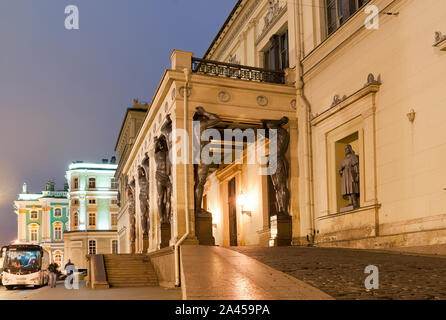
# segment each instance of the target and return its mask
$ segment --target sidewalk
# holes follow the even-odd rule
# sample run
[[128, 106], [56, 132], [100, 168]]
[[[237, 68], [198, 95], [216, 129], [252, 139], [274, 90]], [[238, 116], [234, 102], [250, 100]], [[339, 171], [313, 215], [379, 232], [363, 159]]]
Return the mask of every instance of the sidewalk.
[[30, 288], [22, 289], [16, 289], [8, 292], [4, 287], [0, 287], [0, 300], [181, 300], [182, 298], [180, 289], [168, 289], [160, 287], [147, 287], [125, 288], [111, 288], [107, 290], [91, 290], [86, 288], [85, 281], [81, 281], [79, 285], [79, 290], [67, 290], [65, 287], [63, 282], [58, 282], [56, 288], [51, 288], [47, 286], [37, 289]]
[[182, 260], [182, 283], [183, 297], [188, 300], [319, 300], [334, 299], [327, 294], [291, 276], [271, 268], [247, 256], [225, 248], [201, 246], [182, 246], [181, 250]]

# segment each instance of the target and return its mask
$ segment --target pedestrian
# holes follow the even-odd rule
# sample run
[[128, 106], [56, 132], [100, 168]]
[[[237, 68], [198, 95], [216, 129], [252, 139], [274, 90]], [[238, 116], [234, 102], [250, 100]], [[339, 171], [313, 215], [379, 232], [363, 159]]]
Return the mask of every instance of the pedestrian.
[[[66, 272], [67, 276], [71, 276], [73, 273], [74, 268], [74, 264], [72, 263], [70, 259], [69, 259], [67, 263], [64, 268], [64, 269]], [[73, 279], [71, 278], [70, 284], [73, 284]]]
[[56, 286], [57, 271], [58, 265], [53, 261], [49, 266], [48, 271], [49, 269], [49, 284], [51, 288], [55, 288]]

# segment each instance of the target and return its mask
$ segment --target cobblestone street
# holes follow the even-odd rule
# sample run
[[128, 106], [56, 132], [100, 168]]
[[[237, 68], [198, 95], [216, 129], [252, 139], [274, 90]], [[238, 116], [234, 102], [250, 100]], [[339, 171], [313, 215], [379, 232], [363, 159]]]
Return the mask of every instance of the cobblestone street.
[[[345, 249], [329, 248], [278, 247], [274, 248], [242, 247], [231, 247], [236, 251], [247, 255], [269, 266], [293, 276], [327, 293], [337, 299], [394, 299], [398, 300], [405, 299], [414, 299], [429, 300], [446, 299], [446, 256], [437, 257]], [[363, 272], [368, 265], [376, 265], [379, 269], [379, 289], [371, 291], [365, 289], [364, 281], [368, 275]]]

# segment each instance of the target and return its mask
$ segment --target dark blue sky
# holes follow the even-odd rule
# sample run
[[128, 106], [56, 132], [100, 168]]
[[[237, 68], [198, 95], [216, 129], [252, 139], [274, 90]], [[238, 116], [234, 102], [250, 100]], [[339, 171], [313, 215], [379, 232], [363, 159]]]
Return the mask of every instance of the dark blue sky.
[[[237, 1], [233, 0], [7, 0], [0, 0], [0, 218], [0, 244], [4, 244], [16, 238], [17, 231], [16, 216], [13, 212], [13, 201], [21, 189], [21, 185], [26, 181], [31, 191], [43, 191], [47, 179], [56, 180], [56, 187], [63, 187], [66, 167], [74, 160], [98, 161], [112, 156], [125, 109], [131, 105], [133, 97], [149, 102], [165, 69], [169, 67], [169, 58], [173, 49], [192, 51], [199, 57], [203, 55]], [[67, 31], [64, 26], [65, 16], [64, 9], [69, 4], [77, 5], [80, 12], [80, 30]]]

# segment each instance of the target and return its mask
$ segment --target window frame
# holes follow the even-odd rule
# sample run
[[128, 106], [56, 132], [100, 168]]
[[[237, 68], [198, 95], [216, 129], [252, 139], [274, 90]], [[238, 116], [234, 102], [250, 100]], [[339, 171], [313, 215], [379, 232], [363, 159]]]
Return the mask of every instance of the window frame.
[[[111, 242], [111, 254], [119, 254], [119, 243], [117, 239], [112, 239]], [[116, 242], [116, 251], [114, 250], [115, 246], [114, 245]]]
[[[88, 228], [92, 228], [90, 229], [96, 228], [97, 224], [97, 214], [94, 212], [89, 212], [88, 215]], [[94, 224], [91, 224], [91, 220], [93, 216], [94, 220]]]
[[[96, 177], [88, 177], [88, 181], [87, 182], [88, 188], [89, 190], [96, 189], [97, 187], [97, 181]], [[92, 188], [91, 185], [91, 180], [95, 181], [94, 182], [94, 186]]]
[[[92, 255], [96, 255], [98, 251], [97, 250], [97, 240], [95, 239], [89, 239], [88, 242], [88, 254]], [[94, 252], [93, 254], [91, 248], [94, 247]], [[91, 243], [94, 243], [94, 246], [91, 245]]]
[[[350, 0], [327, 0], [323, 0], [323, 4], [325, 17], [325, 31], [328, 38], [333, 34], [342, 26], [355, 15], [372, 0], [355, 0], [355, 9], [353, 12], [349, 12], [349, 16], [344, 19], [342, 9], [342, 3], [345, 1], [350, 5]], [[332, 10], [336, 11], [335, 12], [335, 18], [336, 26], [330, 32], [330, 28], [333, 24], [329, 25], [329, 12], [331, 7], [333, 7], [328, 5], [332, 3], [335, 6]]]
[[[57, 218], [61, 218], [63, 216], [62, 209], [58, 207], [56, 208], [54, 208], [54, 217]], [[57, 216], [56, 212], [60, 212], [59, 216], [58, 214]]]
[[[38, 220], [39, 218], [39, 214], [38, 210], [31, 210], [30, 213], [30, 220]], [[33, 213], [37, 214], [35, 215], [37, 216], [33, 217]]]

